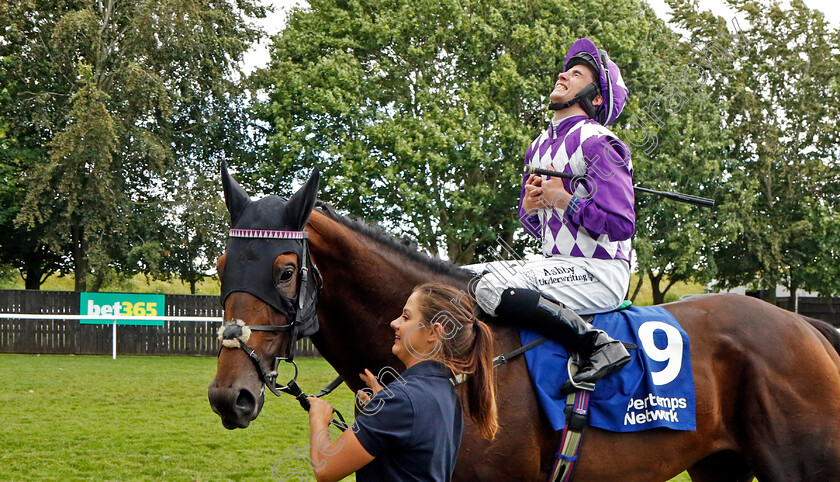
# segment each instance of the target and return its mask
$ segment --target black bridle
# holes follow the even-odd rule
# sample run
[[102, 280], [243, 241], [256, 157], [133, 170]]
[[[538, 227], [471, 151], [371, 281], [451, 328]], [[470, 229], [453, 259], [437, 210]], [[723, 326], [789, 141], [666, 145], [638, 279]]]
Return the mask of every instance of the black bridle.
[[[296, 383], [299, 371], [294, 359], [294, 346], [299, 338], [302, 326], [312, 323], [315, 313], [314, 309], [307, 310], [304, 305], [310, 286], [310, 266], [314, 277], [315, 301], [317, 305], [317, 295], [324, 284], [320, 273], [309, 256], [308, 239], [308, 232], [303, 231], [254, 230], [248, 229], [231, 229], [228, 236], [236, 238], [252, 238], [282, 240], [298, 240], [302, 245], [302, 253], [298, 278], [298, 288], [291, 305], [294, 309], [294, 314], [289, 323], [285, 325], [248, 325], [242, 320], [224, 321], [218, 333], [221, 344], [219, 351], [219, 356], [223, 348], [240, 348], [245, 351], [255, 368], [262, 383], [276, 396], [286, 393], [294, 396], [302, 407], [308, 411], [310, 406], [307, 396]], [[267, 372], [263, 366], [261, 357], [247, 343], [253, 330], [277, 333], [290, 332], [290, 337], [285, 356], [281, 357], [275, 356]], [[285, 385], [277, 387], [276, 380], [278, 375], [277, 368], [280, 361], [291, 363], [294, 367], [294, 377]], [[314, 396], [320, 397], [332, 392], [343, 380], [339, 377]], [[332, 423], [343, 431], [348, 426], [338, 411], [334, 410], [339, 420], [332, 419]], [[289, 313], [285, 313], [288, 321]]]

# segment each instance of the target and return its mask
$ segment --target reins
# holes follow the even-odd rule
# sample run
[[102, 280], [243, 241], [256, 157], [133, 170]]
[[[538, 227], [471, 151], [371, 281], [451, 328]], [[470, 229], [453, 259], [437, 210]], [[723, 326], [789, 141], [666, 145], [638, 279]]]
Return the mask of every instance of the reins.
[[[496, 368], [507, 363], [512, 359], [517, 357], [549, 340], [545, 337], [541, 337], [530, 342], [506, 354], [499, 355], [493, 359], [493, 367]], [[469, 375], [461, 373], [450, 378], [450, 382], [455, 386], [459, 385], [467, 380], [468, 376]]]
[[511, 358], [514, 358], [540, 345], [549, 339], [545, 337], [541, 337], [526, 344], [504, 355], [500, 355], [493, 359], [494, 368], [509, 362]]
[[[255, 367], [264, 385], [276, 396], [280, 397], [282, 392], [293, 396], [304, 410], [309, 411], [311, 403], [307, 400], [308, 395], [300, 388], [296, 382], [299, 372], [296, 362], [284, 357], [275, 357], [271, 372], [266, 373], [261, 363], [261, 358], [256, 353], [243, 339], [243, 333], [247, 333], [246, 339], [251, 330], [277, 332], [291, 330], [291, 325], [273, 326], [266, 326], [262, 325], [252, 326], [245, 325], [240, 319], [232, 322], [225, 322], [219, 331], [219, 336], [222, 341], [222, 347], [234, 348], [239, 347], [244, 350]], [[277, 364], [281, 360], [291, 363], [294, 368], [294, 377], [283, 386], [276, 386], [276, 378], [278, 374], [276, 370]], [[330, 393], [343, 382], [342, 377], [338, 377], [313, 396], [320, 398]], [[341, 413], [334, 409], [337, 419], [333, 419], [331, 423], [343, 431], [349, 427]], [[231, 341], [239, 342], [232, 347]]]

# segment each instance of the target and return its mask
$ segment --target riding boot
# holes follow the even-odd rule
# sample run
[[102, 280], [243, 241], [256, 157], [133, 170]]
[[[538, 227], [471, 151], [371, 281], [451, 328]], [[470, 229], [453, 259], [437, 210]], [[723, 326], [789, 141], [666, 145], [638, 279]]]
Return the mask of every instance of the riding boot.
[[548, 299], [540, 295], [537, 291], [525, 289], [507, 289], [502, 293], [499, 305], [495, 311], [500, 318], [519, 321], [519, 325], [532, 329], [560, 342], [563, 346], [579, 355], [579, 371], [572, 377], [575, 383], [594, 382], [620, 369], [630, 361], [630, 356], [623, 343], [610, 337], [606, 332], [595, 328], [570, 309], [560, 303]]

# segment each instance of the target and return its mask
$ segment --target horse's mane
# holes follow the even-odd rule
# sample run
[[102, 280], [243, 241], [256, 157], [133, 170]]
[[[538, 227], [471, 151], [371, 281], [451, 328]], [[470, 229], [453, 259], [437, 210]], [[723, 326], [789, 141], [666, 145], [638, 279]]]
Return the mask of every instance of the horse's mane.
[[315, 206], [321, 213], [351, 230], [427, 268], [434, 273], [448, 276], [465, 283], [475, 276], [473, 272], [463, 269], [454, 264], [431, 256], [425, 252], [420, 250], [415, 240], [405, 236], [399, 239], [380, 226], [360, 218], [343, 216], [339, 214], [326, 202], [318, 200]]

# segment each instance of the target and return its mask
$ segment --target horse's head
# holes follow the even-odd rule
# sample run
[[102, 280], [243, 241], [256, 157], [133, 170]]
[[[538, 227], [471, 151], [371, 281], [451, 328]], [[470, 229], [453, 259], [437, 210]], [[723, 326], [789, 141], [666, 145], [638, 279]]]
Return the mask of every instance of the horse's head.
[[223, 344], [220, 350], [216, 375], [209, 387], [208, 394], [212, 408], [221, 418], [226, 429], [245, 428], [259, 413], [264, 402], [264, 389], [266, 385], [275, 392], [274, 380], [277, 376], [277, 358], [282, 357], [290, 361], [295, 340], [299, 337], [312, 335], [319, 328], [315, 310], [317, 298], [316, 276], [308, 253], [307, 234], [303, 229], [315, 203], [319, 176], [316, 169], [305, 185], [288, 200], [272, 195], [254, 202], [230, 175], [223, 163], [222, 176], [225, 199], [231, 218], [231, 229], [225, 252], [217, 261], [225, 323], [219, 334]]

